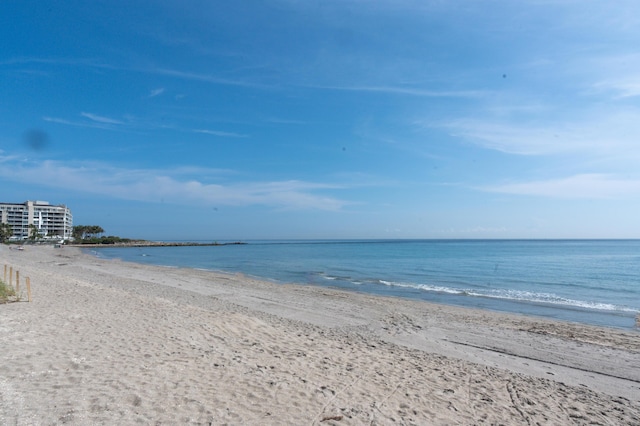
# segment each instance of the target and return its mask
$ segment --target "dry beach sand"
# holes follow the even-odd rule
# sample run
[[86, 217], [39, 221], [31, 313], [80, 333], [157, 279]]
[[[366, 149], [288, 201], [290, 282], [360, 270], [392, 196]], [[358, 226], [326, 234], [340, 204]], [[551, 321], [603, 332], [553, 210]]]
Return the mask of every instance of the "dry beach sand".
[[273, 284], [237, 275], [139, 265], [98, 259], [81, 253], [78, 249], [33, 246], [19, 252], [0, 245], [0, 269], [5, 263], [31, 279], [33, 301], [0, 305], [0, 425], [183, 424], [283, 425], [492, 424], [591, 424], [624, 425], [640, 424], [640, 333], [344, 292], [317, 287]]

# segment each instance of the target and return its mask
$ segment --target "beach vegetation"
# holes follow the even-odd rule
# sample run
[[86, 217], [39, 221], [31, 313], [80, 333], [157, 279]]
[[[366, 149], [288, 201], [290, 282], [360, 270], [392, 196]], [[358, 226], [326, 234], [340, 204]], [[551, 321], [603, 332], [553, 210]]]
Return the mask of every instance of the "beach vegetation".
[[3, 281], [1, 279], [0, 281], [0, 303], [6, 303], [12, 301], [17, 301], [18, 299], [15, 289], [14, 289]]
[[39, 239], [40, 236], [38, 227], [34, 224], [30, 224], [28, 227], [29, 229], [29, 233], [28, 240], [32, 242], [34, 242]]
[[80, 241], [81, 244], [103, 244], [108, 245], [129, 243], [133, 240], [125, 238], [121, 238], [117, 236], [103, 236], [101, 237], [94, 237], [86, 238]]
[[12, 227], [8, 224], [6, 223], [0, 223], [0, 243], [4, 243], [10, 238], [13, 236], [13, 231]]
[[73, 227], [72, 231], [72, 235], [76, 241], [82, 241], [86, 239], [92, 239], [97, 238], [105, 232], [103, 228], [97, 225], [78, 225]]
[[75, 243], [80, 244], [103, 244], [107, 245], [128, 243], [133, 240], [116, 236], [107, 236], [101, 235], [105, 232], [103, 228], [97, 225], [78, 225], [73, 227], [72, 233]]

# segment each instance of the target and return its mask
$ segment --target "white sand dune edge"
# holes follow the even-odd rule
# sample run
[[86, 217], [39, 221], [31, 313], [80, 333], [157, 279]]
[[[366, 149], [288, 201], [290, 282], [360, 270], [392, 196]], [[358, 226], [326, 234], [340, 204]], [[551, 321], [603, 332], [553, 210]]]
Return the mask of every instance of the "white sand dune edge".
[[292, 424], [352, 425], [373, 424], [640, 424], [640, 337], [638, 333], [337, 291], [315, 287], [271, 284], [236, 275], [156, 267], [96, 259], [69, 248], [31, 247], [19, 252], [0, 245], [0, 268], [6, 263], [32, 279], [33, 301], [0, 305], [0, 425], [73, 424]]

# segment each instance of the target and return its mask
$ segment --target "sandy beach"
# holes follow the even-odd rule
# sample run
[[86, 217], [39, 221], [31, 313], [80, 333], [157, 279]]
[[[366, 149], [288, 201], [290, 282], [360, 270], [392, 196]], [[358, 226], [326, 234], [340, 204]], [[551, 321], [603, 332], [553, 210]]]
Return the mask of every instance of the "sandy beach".
[[24, 301], [24, 277], [30, 277], [33, 300], [0, 305], [0, 425], [186, 424], [241, 425], [363, 425], [582, 424], [627, 425], [640, 424], [640, 333], [353, 293], [317, 287], [273, 284], [238, 275], [150, 266], [98, 259], [68, 247], [27, 246], [23, 252], [0, 245], [0, 268], [5, 264], [20, 271]]

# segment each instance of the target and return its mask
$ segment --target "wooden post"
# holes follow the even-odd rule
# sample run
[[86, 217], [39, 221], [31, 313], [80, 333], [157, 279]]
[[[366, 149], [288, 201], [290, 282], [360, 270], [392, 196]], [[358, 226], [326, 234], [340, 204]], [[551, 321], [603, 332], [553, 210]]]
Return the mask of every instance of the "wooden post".
[[30, 278], [28, 277], [26, 277], [26, 282], [27, 292], [28, 302], [31, 302], [32, 299], [31, 294], [31, 289]]
[[3, 282], [7, 283], [7, 266], [5, 263], [4, 268], [4, 275]]
[[13, 280], [12, 276], [13, 278], [13, 267], [10, 267], [9, 277], [9, 281], [8, 285], [12, 287], [13, 283], [12, 280]]
[[20, 285], [19, 272], [17, 269], [16, 274], [16, 293], [19, 299], [20, 295]]

